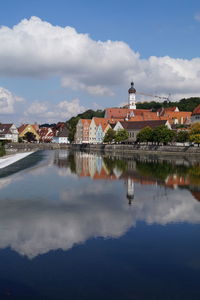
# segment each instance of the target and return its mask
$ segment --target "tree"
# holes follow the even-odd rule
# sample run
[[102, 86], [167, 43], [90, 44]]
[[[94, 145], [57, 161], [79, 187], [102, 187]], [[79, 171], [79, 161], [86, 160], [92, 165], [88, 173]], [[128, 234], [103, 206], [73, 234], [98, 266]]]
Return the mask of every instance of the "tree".
[[168, 126], [162, 125], [153, 129], [152, 135], [153, 139], [153, 141], [159, 144], [159, 143], [163, 143], [165, 145], [169, 143], [170, 142], [172, 142], [175, 136], [175, 132], [174, 132], [167, 127]]
[[28, 141], [28, 142], [32, 142], [36, 141], [36, 135], [31, 132], [27, 131], [29, 132], [26, 132], [23, 138], [24, 139]]
[[151, 142], [153, 140], [152, 133], [153, 132], [152, 128], [151, 128], [148, 126], [144, 128], [140, 130], [140, 131], [137, 135], [137, 141], [140, 142]]
[[198, 146], [199, 148], [200, 140], [200, 122], [196, 122], [198, 123], [194, 123], [191, 127], [189, 134], [189, 137], [190, 141], [195, 143], [199, 145]]
[[112, 142], [114, 140], [116, 132], [115, 134], [115, 131], [111, 128], [109, 128], [105, 135], [104, 140], [104, 142]]
[[115, 142], [122, 142], [127, 140], [128, 138], [128, 133], [127, 131], [123, 129], [119, 129], [119, 131], [118, 129], [114, 137]]
[[189, 135], [188, 131], [183, 130], [178, 132], [176, 137], [176, 141], [182, 143], [187, 142], [189, 139]]

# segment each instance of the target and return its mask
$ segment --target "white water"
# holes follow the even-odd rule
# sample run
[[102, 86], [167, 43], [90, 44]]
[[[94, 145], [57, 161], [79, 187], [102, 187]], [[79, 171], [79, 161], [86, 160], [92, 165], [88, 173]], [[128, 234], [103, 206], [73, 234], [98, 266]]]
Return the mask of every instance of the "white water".
[[19, 160], [20, 160], [33, 153], [34, 151], [31, 152], [19, 153], [12, 155], [7, 156], [2, 158], [0, 158], [0, 169], [4, 168], [18, 161]]

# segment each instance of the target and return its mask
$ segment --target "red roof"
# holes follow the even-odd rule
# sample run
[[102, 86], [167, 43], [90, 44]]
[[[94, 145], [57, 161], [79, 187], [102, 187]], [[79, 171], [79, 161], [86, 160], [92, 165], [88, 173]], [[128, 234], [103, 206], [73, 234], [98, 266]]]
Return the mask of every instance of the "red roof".
[[135, 115], [140, 115], [144, 112], [149, 112], [152, 110], [142, 109], [137, 109], [121, 108], [107, 108], [105, 111], [105, 118], [114, 119], [124, 119], [128, 116]]
[[200, 113], [200, 104], [193, 110], [192, 115], [199, 115]]

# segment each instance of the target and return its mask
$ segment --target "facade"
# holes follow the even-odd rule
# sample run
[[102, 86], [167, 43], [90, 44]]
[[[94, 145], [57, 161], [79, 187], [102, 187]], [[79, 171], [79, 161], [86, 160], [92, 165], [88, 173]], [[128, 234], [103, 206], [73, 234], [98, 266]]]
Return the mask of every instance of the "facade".
[[23, 138], [26, 133], [29, 132], [33, 133], [35, 136], [35, 138], [38, 142], [40, 138], [40, 137], [38, 133], [35, 128], [35, 125], [28, 124], [25, 124], [21, 125], [18, 129], [19, 133], [19, 137]]
[[90, 119], [80, 119], [77, 124], [76, 129], [75, 139], [75, 143], [79, 144], [80, 143], [89, 143], [89, 129], [91, 121]]
[[54, 143], [64, 144], [68, 144], [70, 143], [69, 138], [69, 132], [67, 128], [66, 127], [62, 127], [59, 132], [58, 130], [56, 134], [53, 138], [52, 141]]
[[0, 141], [7, 140], [11, 141], [12, 142], [18, 142], [18, 135], [19, 135], [17, 127], [13, 124], [0, 124]]
[[193, 123], [200, 122], [200, 103], [194, 110], [192, 113], [191, 118], [191, 123]]
[[101, 118], [93, 117], [90, 124], [89, 131], [89, 143], [102, 143], [106, 132], [109, 128], [108, 126], [109, 120], [105, 118]]

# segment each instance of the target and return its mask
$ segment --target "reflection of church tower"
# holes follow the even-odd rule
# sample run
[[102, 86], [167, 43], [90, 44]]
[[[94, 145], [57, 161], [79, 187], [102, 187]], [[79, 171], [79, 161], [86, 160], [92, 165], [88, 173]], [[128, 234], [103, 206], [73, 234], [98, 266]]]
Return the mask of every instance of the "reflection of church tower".
[[136, 109], [136, 98], [135, 93], [136, 95], [136, 89], [134, 88], [134, 84], [135, 83], [131, 82], [131, 88], [129, 88], [128, 93], [129, 93], [128, 104], [129, 109]]
[[127, 183], [127, 194], [128, 204], [131, 205], [132, 203], [133, 198], [134, 200], [134, 182], [129, 176]]

